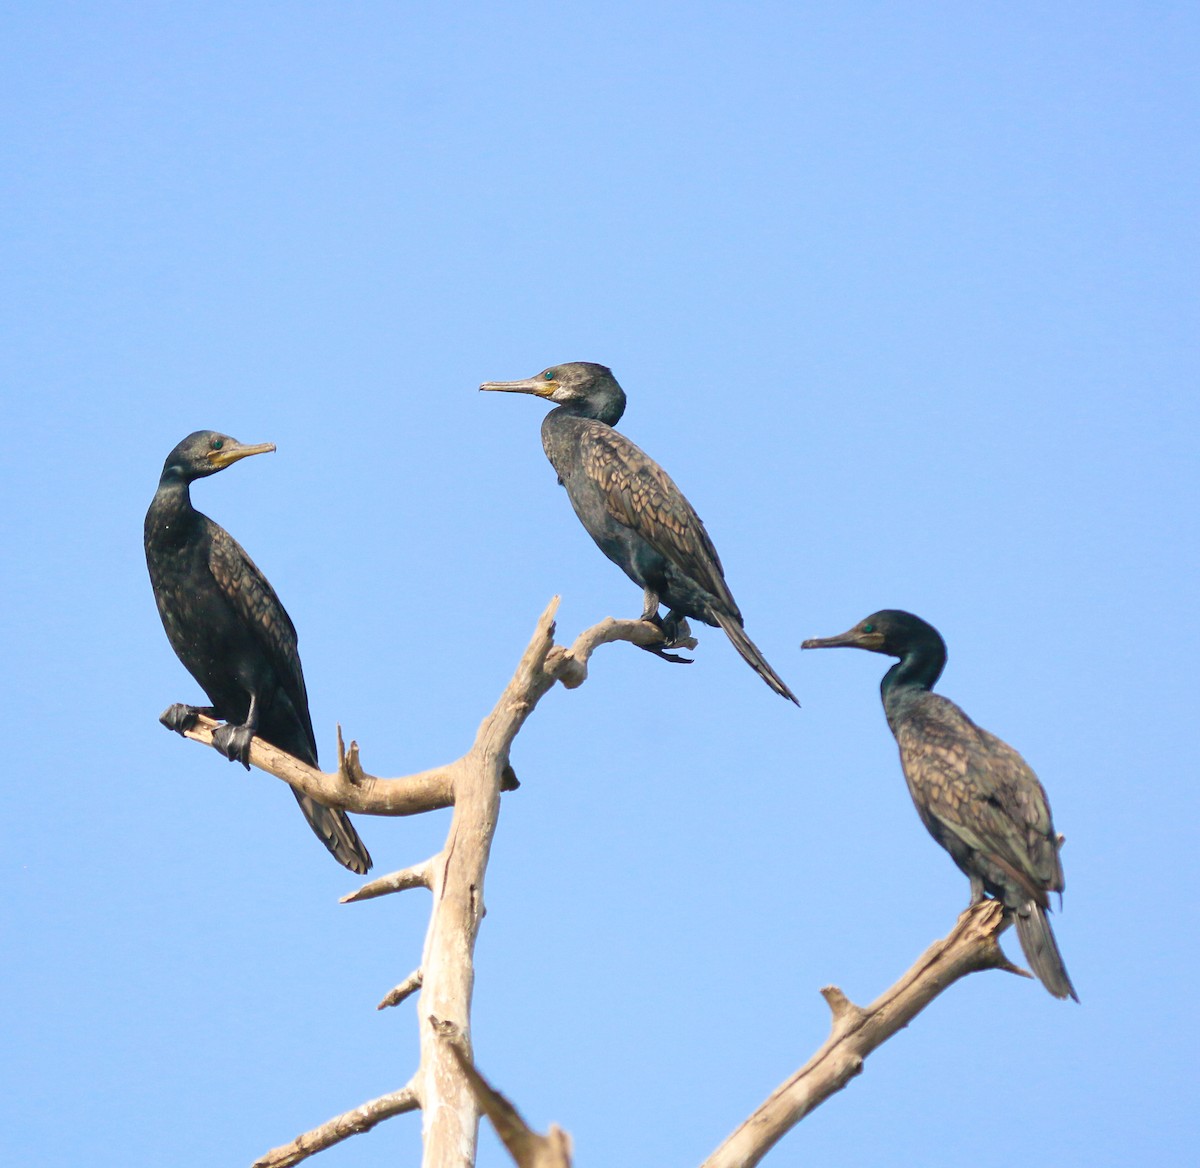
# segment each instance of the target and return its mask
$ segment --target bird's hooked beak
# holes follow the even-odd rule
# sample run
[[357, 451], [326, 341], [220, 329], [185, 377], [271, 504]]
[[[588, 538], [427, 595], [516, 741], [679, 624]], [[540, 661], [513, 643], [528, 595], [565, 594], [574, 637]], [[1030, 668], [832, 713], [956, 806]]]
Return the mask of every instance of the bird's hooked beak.
[[840, 635], [823, 638], [811, 638], [802, 642], [801, 649], [846, 647], [853, 647], [876, 652], [882, 651], [884, 642], [883, 634], [875, 630], [868, 632], [857, 626]]
[[215, 470], [223, 469], [235, 462], [249, 456], [276, 451], [275, 443], [245, 444], [232, 440], [227, 440], [221, 449], [208, 451], [205, 456]]
[[546, 380], [540, 376], [521, 380], [509, 381], [485, 382], [480, 385], [480, 391], [489, 391], [519, 393], [527, 394], [551, 400], [558, 387], [558, 380]]

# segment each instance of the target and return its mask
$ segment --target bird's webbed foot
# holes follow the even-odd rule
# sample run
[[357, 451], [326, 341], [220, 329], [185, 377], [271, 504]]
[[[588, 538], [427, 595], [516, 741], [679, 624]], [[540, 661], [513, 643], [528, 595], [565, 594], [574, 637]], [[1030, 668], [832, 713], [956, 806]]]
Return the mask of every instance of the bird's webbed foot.
[[249, 771], [249, 749], [255, 732], [250, 725], [234, 725], [227, 723], [216, 728], [213, 732], [213, 747], [232, 761], [240, 762]]
[[639, 647], [671, 663], [692, 664], [694, 659], [668, 651], [690, 641], [690, 628], [686, 619], [671, 611], [665, 619], [658, 617], [656, 611], [651, 617], [643, 616], [642, 620], [648, 620], [660, 628], [663, 638], [663, 644]]
[[663, 621], [659, 622], [667, 642], [666, 648], [677, 648], [691, 639], [690, 627], [687, 619], [675, 611], [671, 611]]
[[170, 730], [183, 735], [188, 731], [194, 728], [200, 715], [215, 716], [215, 710], [211, 707], [197, 707], [181, 703], [173, 703], [161, 714], [159, 719], [160, 723]]

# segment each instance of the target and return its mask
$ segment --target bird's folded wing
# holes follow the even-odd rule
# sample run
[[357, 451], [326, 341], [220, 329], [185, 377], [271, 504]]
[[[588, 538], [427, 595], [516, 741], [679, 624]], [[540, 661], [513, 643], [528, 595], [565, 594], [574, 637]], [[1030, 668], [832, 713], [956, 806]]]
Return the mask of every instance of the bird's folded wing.
[[929, 695], [937, 701], [936, 709], [926, 709], [922, 717], [901, 725], [897, 735], [905, 771], [911, 784], [919, 788], [926, 811], [966, 844], [1006, 869], [1040, 901], [1046, 889], [1057, 890], [1061, 876], [1045, 795], [1035, 775], [1017, 752], [973, 723], [956, 705], [937, 695]]
[[298, 638], [294, 625], [268, 580], [238, 542], [223, 529], [213, 524], [208, 564], [214, 578], [237, 613], [255, 634], [270, 657], [274, 671], [304, 727], [315, 757], [316, 746], [309, 713], [306, 689], [298, 651]]
[[695, 582], [736, 613], [736, 605], [725, 582], [719, 557], [698, 514], [664, 470], [625, 436], [605, 425], [591, 428], [583, 444], [585, 474], [601, 488], [609, 513], [620, 523], [638, 532], [650, 545]]

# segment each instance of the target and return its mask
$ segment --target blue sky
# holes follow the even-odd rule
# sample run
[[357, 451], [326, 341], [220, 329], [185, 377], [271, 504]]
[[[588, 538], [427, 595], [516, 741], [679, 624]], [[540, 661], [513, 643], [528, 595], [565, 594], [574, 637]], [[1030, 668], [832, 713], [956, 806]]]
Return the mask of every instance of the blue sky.
[[[1056, 1003], [1035, 984], [997, 974], [969, 978], [870, 1060], [863, 1076], [785, 1139], [769, 1164], [1006, 1166], [1031, 1148], [1058, 1164], [1185, 1163], [1195, 1154], [1195, 787], [1198, 16], [1193, 5], [766, 5], [68, 4], [53, 1], [0, 14], [5, 151], [0, 382], [3, 386], [5, 733], [10, 749], [0, 1036], [0, 1160], [27, 1165], [240, 1164], [340, 1110], [405, 1083], [417, 1057], [411, 1007], [376, 1014], [373, 1004], [417, 964], [427, 911], [422, 894], [339, 907], [355, 880], [326, 857], [276, 780], [236, 768], [160, 729], [162, 707], [201, 696], [162, 636], [145, 573], [139, 527], [167, 450], [200, 426], [279, 448], [196, 487], [196, 504], [236, 534], [274, 583], [297, 625], [323, 760], [341, 720], [376, 774], [406, 774], [463, 752], [555, 592], [564, 637], [607, 615], [637, 615], [641, 595], [581, 531], [539, 448], [540, 402], [478, 395], [476, 386], [575, 358], [610, 364], [630, 397], [622, 429], [664, 464], [706, 520], [752, 635], [804, 705], [776, 699], [712, 629], [686, 669], [619, 645], [600, 650], [586, 687], [549, 694], [513, 750], [523, 788], [504, 799], [478, 955], [475, 1046], [481, 1067], [541, 1127], [553, 1119], [574, 1133], [579, 1164], [695, 1164], [826, 1035], [825, 983], [868, 1002], [953, 924], [968, 884], [916, 820], [877, 699], [882, 658], [798, 651], [882, 606], [913, 609], [942, 629], [951, 652], [941, 690], [1024, 753], [1046, 784], [1065, 846], [1066, 901], [1054, 924], [1082, 1005]], [[381, 873], [423, 859], [444, 836], [446, 815], [359, 823]], [[420, 1121], [410, 1115], [325, 1155], [331, 1167], [415, 1162]], [[480, 1164], [506, 1163], [489, 1137]]]

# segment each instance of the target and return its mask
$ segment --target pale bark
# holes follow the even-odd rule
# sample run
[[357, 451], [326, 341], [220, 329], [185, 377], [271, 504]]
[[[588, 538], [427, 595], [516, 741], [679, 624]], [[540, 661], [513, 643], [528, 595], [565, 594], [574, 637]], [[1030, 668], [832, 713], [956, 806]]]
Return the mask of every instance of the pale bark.
[[372, 1100], [334, 1118], [288, 1143], [272, 1150], [254, 1162], [251, 1168], [291, 1168], [316, 1153], [333, 1146], [350, 1137], [370, 1130], [381, 1121], [419, 1108], [419, 1100], [415, 1090], [411, 1084], [398, 1091]]
[[552, 1123], [544, 1136], [532, 1130], [509, 1100], [493, 1088], [474, 1066], [464, 1046], [455, 1038], [449, 1038], [448, 1043], [465, 1076], [478, 1105], [490, 1120], [498, 1136], [520, 1168], [572, 1168], [572, 1147], [570, 1135]]
[[750, 1168], [758, 1163], [782, 1136], [862, 1070], [865, 1057], [915, 1018], [933, 999], [965, 975], [987, 969], [1000, 969], [1028, 977], [1028, 973], [1009, 963], [997, 940], [1010, 923], [999, 901], [986, 900], [962, 913], [950, 935], [929, 947], [901, 979], [867, 1007], [856, 1006], [834, 985], [821, 990], [832, 1012], [831, 1035], [807, 1063], [776, 1088], [763, 1104], [719, 1146], [700, 1168]]
[[402, 982], [386, 994], [377, 1006], [380, 1010], [398, 1005], [420, 989], [424, 979], [423, 970], [419, 969], [413, 972]]
[[[252, 765], [283, 780], [327, 806], [361, 814], [384, 816], [407, 816], [452, 806], [457, 769], [465, 760], [460, 759], [446, 765], [398, 778], [380, 778], [367, 773], [362, 769], [357, 742], [344, 750], [340, 725], [338, 731], [338, 770], [325, 772], [309, 766], [279, 748], [256, 737], [251, 740], [249, 760]], [[184, 733], [186, 737], [203, 744], [212, 745], [214, 729], [222, 723], [199, 713], [195, 726]], [[516, 789], [519, 785], [509, 768], [501, 785], [504, 790]]]
[[340, 903], [352, 903], [418, 887], [430, 888], [431, 884], [431, 870], [433, 859], [381, 877], [374, 878], [357, 890], [340, 898]]
[[[250, 762], [327, 804], [363, 814], [406, 815], [448, 806], [454, 808], [446, 843], [438, 854], [418, 864], [372, 880], [342, 899], [349, 904], [415, 888], [429, 888], [433, 903], [420, 966], [384, 998], [379, 1008], [397, 1004], [420, 990], [418, 1009], [420, 1048], [419, 1067], [407, 1087], [343, 1113], [257, 1160], [252, 1168], [287, 1168], [393, 1115], [420, 1108], [423, 1115], [423, 1168], [473, 1168], [480, 1111], [486, 1112], [521, 1168], [570, 1168], [570, 1136], [553, 1125], [546, 1137], [530, 1130], [513, 1107], [474, 1071], [470, 1043], [470, 1013], [474, 976], [474, 945], [484, 913], [484, 880], [502, 792], [518, 785], [507, 760], [513, 740], [540, 699], [557, 682], [574, 689], [587, 679], [589, 658], [598, 646], [618, 640], [661, 650], [662, 634], [650, 622], [605, 620], [581, 633], [569, 648], [553, 643], [557, 596], [543, 613], [511, 681], [479, 728], [470, 751], [445, 766], [394, 779], [381, 779], [363, 772], [356, 743], [344, 750], [338, 729], [339, 766], [332, 774], [311, 768], [257, 738], [251, 743]], [[854, 1006], [836, 986], [821, 990], [833, 1014], [832, 1034], [810, 1060], [776, 1089], [705, 1161], [701, 1168], [753, 1168], [788, 1130], [861, 1071], [864, 1059], [948, 987], [971, 972], [993, 968], [1030, 976], [1007, 961], [996, 940], [1009, 923], [1000, 904], [988, 900], [963, 913], [951, 934], [929, 948], [901, 979], [868, 1007]], [[204, 717], [186, 736], [210, 744], [215, 722]]]
[[[438, 854], [409, 868], [369, 881], [342, 902], [356, 902], [414, 888], [429, 888], [433, 901], [420, 966], [384, 998], [379, 1008], [397, 1004], [421, 989], [417, 1008], [420, 1042], [419, 1066], [408, 1087], [343, 1114], [261, 1158], [254, 1168], [291, 1166], [390, 1115], [421, 1107], [423, 1119], [423, 1168], [472, 1168], [475, 1156], [479, 1111], [476, 1090], [458, 1056], [469, 1056], [474, 944], [484, 913], [484, 880], [502, 792], [518, 786], [508, 760], [513, 741], [536, 704], [560, 679], [568, 689], [585, 681], [590, 654], [601, 644], [623, 641], [658, 650], [664, 646], [661, 631], [650, 622], [606, 620], [581, 634], [569, 649], [553, 643], [556, 596], [544, 611], [511, 681], [479, 728], [469, 752], [449, 764], [404, 777], [384, 779], [363, 772], [356, 742], [345, 749], [338, 729], [338, 769], [328, 773], [312, 768], [256, 737], [250, 745], [250, 762], [325, 804], [361, 814], [399, 816], [452, 806], [453, 812], [446, 842]], [[210, 745], [215, 721], [202, 715], [186, 737]], [[696, 644], [687, 637], [677, 648]], [[456, 1036], [453, 1050], [445, 1034]]]
[[[831, 1036], [803, 1066], [780, 1085], [706, 1160], [700, 1168], [751, 1168], [759, 1163], [783, 1135], [861, 1072], [866, 1056], [911, 1022], [933, 999], [969, 973], [995, 968], [1030, 978], [1031, 974], [1009, 963], [997, 940], [1010, 923], [1000, 902], [988, 899], [962, 913], [950, 935], [929, 947], [902, 978], [866, 1008], [851, 1003], [836, 985], [820, 990], [832, 1012]], [[474, 1072], [480, 1084], [474, 1088], [519, 1168], [570, 1168], [571, 1138], [553, 1124], [545, 1138], [529, 1130], [513, 1107], [502, 1095], [489, 1105], [486, 1093], [497, 1094]], [[467, 1054], [455, 1051], [465, 1063]]]

